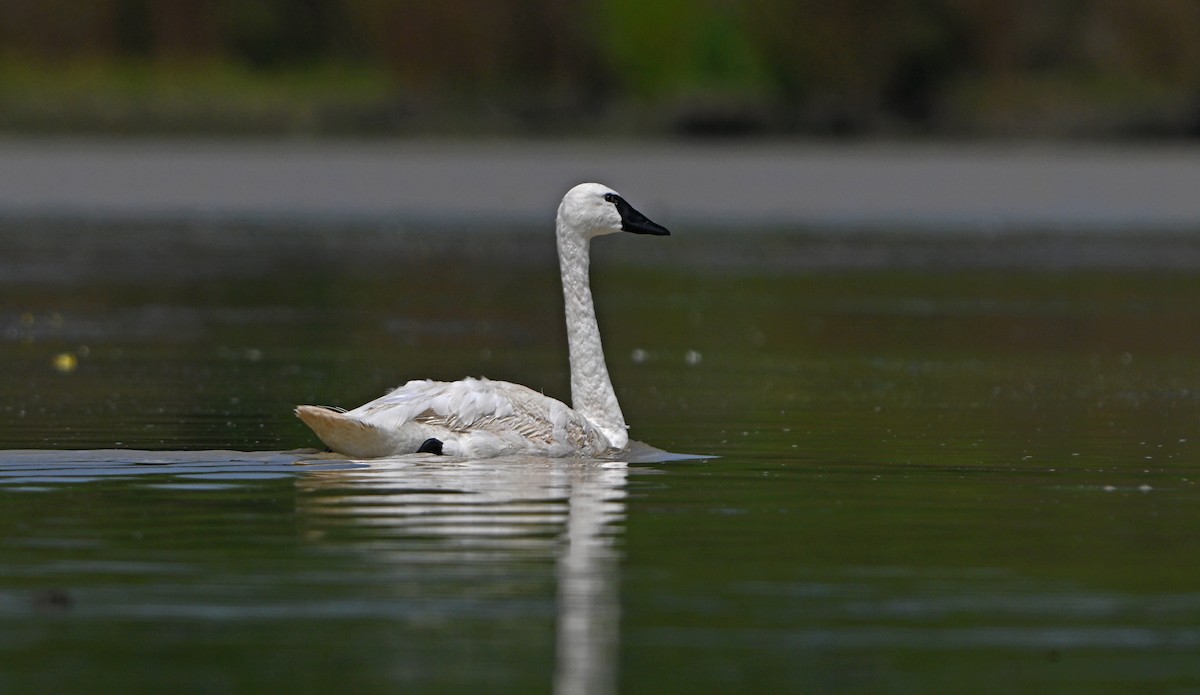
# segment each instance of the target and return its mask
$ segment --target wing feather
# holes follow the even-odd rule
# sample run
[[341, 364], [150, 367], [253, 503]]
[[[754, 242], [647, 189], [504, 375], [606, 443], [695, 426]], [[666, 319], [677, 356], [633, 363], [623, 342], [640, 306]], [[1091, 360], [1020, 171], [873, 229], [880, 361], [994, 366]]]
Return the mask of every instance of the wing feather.
[[420, 380], [412, 381], [345, 414], [377, 429], [393, 431], [415, 425], [465, 436], [473, 436], [485, 433], [503, 441], [514, 442], [518, 438], [541, 447], [555, 448], [568, 445], [573, 450], [607, 447], [607, 440], [593, 427], [561, 402], [526, 387], [508, 382], [470, 378], [455, 382]]
[[546, 439], [552, 428], [548, 421], [550, 398], [519, 385], [482, 379], [469, 378], [455, 382], [440, 382], [429, 380], [411, 381], [380, 398], [349, 411], [348, 415], [380, 427], [398, 428], [410, 422], [439, 426], [455, 432], [478, 430], [517, 432], [530, 439]]

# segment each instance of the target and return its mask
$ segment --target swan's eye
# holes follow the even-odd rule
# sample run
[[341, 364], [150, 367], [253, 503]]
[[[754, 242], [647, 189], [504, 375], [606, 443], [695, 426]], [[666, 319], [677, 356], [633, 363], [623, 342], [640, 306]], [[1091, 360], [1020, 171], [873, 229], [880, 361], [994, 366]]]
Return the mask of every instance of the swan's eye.
[[603, 197], [605, 201], [614, 204], [616, 204], [618, 197], [615, 193], [606, 193]]

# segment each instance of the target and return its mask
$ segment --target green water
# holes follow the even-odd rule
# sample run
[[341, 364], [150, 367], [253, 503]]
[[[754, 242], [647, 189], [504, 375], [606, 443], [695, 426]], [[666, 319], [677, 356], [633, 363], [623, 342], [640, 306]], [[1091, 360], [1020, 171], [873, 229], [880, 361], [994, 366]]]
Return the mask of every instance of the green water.
[[45, 229], [5, 230], [0, 277], [0, 643], [0, 692], [758, 692], [1193, 692], [1200, 688], [1200, 273], [1133, 243], [1135, 261], [1077, 262], [1093, 248], [1084, 236], [1027, 247], [888, 239], [852, 243], [793, 234], [605, 238], [597, 242], [594, 284], [611, 372], [634, 438], [663, 449], [720, 458], [662, 463], [509, 461], [352, 464], [301, 451], [318, 443], [289, 412], [297, 402], [354, 406], [410, 378], [479, 375], [517, 381], [565, 398], [568, 383], [557, 275], [549, 240], [534, 232], [473, 233], [378, 230]]

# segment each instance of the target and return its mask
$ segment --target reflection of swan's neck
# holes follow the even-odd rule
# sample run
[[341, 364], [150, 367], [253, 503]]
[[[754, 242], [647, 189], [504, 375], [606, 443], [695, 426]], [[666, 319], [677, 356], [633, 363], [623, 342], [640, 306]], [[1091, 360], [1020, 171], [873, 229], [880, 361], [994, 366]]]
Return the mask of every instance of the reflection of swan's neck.
[[620, 615], [619, 568], [613, 537], [620, 532], [616, 525], [624, 519], [627, 471], [626, 463], [613, 462], [600, 467], [586, 463], [556, 470], [566, 477], [567, 508], [566, 531], [556, 565], [557, 587], [556, 666], [554, 689], [556, 695], [579, 693], [609, 695], [616, 692]]
[[628, 442], [626, 425], [607, 370], [589, 282], [589, 239], [567, 228], [560, 214], [558, 221], [558, 249], [564, 297], [571, 377], [572, 406], [576, 411], [604, 433], [613, 447], [622, 449]]

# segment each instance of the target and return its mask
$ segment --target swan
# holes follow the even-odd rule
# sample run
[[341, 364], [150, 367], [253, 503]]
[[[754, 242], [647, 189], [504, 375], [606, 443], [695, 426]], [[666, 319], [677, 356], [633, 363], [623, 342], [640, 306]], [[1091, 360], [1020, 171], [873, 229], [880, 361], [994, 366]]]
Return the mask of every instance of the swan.
[[613, 189], [597, 183], [583, 183], [567, 191], [558, 208], [556, 222], [557, 246], [564, 297], [573, 408], [526, 386], [483, 378], [469, 378], [453, 382], [413, 380], [379, 398], [348, 411], [321, 406], [299, 405], [294, 412], [333, 451], [356, 459], [418, 453], [480, 458], [519, 454], [552, 457], [602, 457], [624, 450], [629, 444], [627, 428], [607, 370], [589, 282], [590, 239], [619, 231], [666, 236], [670, 231], [641, 214]]

